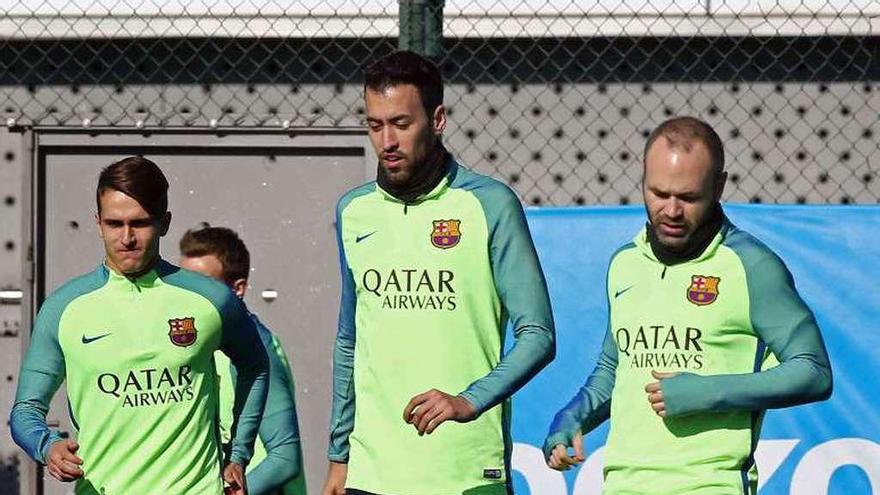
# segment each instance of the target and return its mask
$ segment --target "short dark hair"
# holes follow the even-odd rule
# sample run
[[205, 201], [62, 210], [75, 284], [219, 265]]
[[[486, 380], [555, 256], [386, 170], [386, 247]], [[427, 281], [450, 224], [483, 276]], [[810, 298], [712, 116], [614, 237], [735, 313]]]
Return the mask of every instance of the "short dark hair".
[[381, 93], [390, 87], [406, 84], [410, 84], [416, 87], [419, 91], [423, 106], [430, 121], [437, 107], [443, 104], [443, 86], [442, 77], [437, 67], [429, 60], [416, 53], [408, 51], [396, 51], [377, 60], [365, 69], [365, 90], [370, 90]]
[[223, 279], [229, 285], [239, 279], [248, 279], [250, 267], [250, 258], [248, 249], [236, 232], [228, 228], [207, 226], [203, 228], [187, 230], [179, 242], [179, 247], [182, 255], [186, 257], [198, 257], [210, 255], [216, 256], [223, 268]]
[[99, 216], [101, 212], [101, 197], [103, 193], [109, 190], [119, 191], [134, 199], [155, 219], [161, 218], [168, 210], [168, 193], [169, 183], [160, 168], [152, 161], [142, 156], [131, 156], [113, 163], [102, 170], [98, 180], [96, 195], [97, 209]]
[[665, 137], [671, 148], [675, 148], [690, 152], [694, 141], [701, 141], [708, 149], [716, 177], [723, 173], [725, 160], [722, 141], [713, 128], [705, 122], [694, 117], [686, 116], [682, 116], [669, 119], [660, 124], [649, 136], [644, 149], [643, 160], [647, 160], [647, 153], [650, 148], [659, 137]]

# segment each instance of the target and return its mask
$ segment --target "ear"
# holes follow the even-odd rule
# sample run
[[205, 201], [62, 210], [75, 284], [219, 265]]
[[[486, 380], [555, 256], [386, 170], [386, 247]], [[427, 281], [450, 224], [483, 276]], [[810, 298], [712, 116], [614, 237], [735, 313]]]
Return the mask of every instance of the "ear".
[[435, 110], [431, 120], [432, 126], [432, 130], [435, 135], [439, 137], [445, 129], [447, 123], [445, 105], [439, 105]]
[[100, 213], [96, 212], [94, 216], [98, 232], [100, 238], [103, 239], [103, 232], [101, 228], [101, 220]]
[[243, 278], [239, 278], [234, 281], [231, 285], [233, 291], [239, 298], [243, 299], [247, 289], [248, 280]]
[[725, 171], [720, 174], [715, 185], [715, 201], [720, 202], [725, 186], [727, 182], [728, 173]]
[[168, 210], [163, 216], [160, 222], [160, 236], [165, 236], [169, 230], [172, 217], [172, 213]]

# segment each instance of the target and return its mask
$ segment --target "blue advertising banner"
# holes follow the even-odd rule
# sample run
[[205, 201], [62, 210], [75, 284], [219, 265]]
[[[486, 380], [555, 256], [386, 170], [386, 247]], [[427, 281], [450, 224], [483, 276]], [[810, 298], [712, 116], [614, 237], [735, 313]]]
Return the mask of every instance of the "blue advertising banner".
[[[880, 261], [880, 206], [773, 206], [729, 204], [724, 209], [735, 224], [755, 235], [781, 256], [793, 274], [797, 288], [817, 316], [832, 362], [835, 382], [832, 398], [826, 402], [767, 412], [756, 457], [760, 475], [760, 495], [809, 494], [862, 495], [880, 492], [880, 397], [875, 388], [880, 377]], [[632, 239], [645, 221], [644, 208], [635, 207], [545, 208], [527, 210], [530, 226], [548, 282], [557, 326], [557, 356], [555, 361], [515, 396], [513, 413], [514, 485], [517, 495], [583, 495], [600, 493], [602, 480], [602, 455], [608, 423], [586, 437], [587, 461], [578, 469], [561, 474], [546, 467], [540, 450], [552, 417], [575, 393], [595, 366], [606, 324], [605, 273], [610, 256], [619, 246]]]

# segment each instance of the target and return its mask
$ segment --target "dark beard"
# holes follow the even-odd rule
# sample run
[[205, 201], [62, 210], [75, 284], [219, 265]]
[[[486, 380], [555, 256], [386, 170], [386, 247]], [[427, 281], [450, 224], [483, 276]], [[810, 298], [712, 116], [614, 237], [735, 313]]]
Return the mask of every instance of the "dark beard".
[[694, 231], [686, 244], [679, 248], [672, 248], [661, 243], [658, 238], [653, 226], [649, 221], [646, 225], [647, 237], [652, 251], [659, 261], [666, 265], [673, 265], [696, 259], [705, 250], [722, 227], [724, 216], [720, 203], [716, 203], [705, 222]]
[[402, 185], [393, 182], [388, 173], [379, 163], [377, 167], [377, 182], [380, 187], [397, 199], [405, 203], [413, 203], [422, 195], [427, 193], [436, 187], [447, 172], [446, 164], [449, 158], [449, 154], [438, 140], [436, 145], [422, 162], [414, 165], [413, 173]]

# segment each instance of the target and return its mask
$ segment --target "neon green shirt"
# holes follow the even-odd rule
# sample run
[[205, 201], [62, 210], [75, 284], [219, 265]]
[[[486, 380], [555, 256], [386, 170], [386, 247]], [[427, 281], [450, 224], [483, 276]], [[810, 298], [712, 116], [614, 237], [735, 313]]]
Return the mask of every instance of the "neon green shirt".
[[[545, 456], [558, 444], [569, 446], [576, 430], [586, 433], [610, 417], [610, 430], [606, 445], [604, 494], [654, 494], [680, 493], [713, 495], [757, 493], [757, 476], [754, 457], [764, 411], [828, 398], [831, 391], [831, 369], [821, 335], [812, 314], [798, 294], [783, 262], [762, 243], [725, 220], [719, 233], [699, 257], [667, 267], [656, 259], [643, 231], [613, 256], [608, 270], [607, 293], [609, 304], [608, 330], [598, 364], [585, 385], [555, 419], [545, 445]], [[660, 419], [648, 403], [645, 385], [654, 381], [651, 371], [680, 373], [661, 382], [667, 416]]]
[[[329, 459], [348, 463], [347, 488], [398, 495], [436, 493], [506, 493], [509, 481], [509, 406], [506, 399], [551, 360], [554, 352], [553, 324], [546, 286], [519, 201], [508, 187], [449, 161], [448, 173], [432, 191], [406, 205], [371, 182], [343, 196], [337, 209], [337, 230], [343, 278], [342, 300], [334, 361], [334, 393]], [[403, 410], [413, 396], [434, 389], [465, 397], [481, 415], [470, 423], [445, 422], [429, 435], [419, 436], [415, 428], [402, 420]], [[516, 340], [512, 350], [502, 357], [503, 339], [507, 321], [511, 322]]]
[[69, 282], [49, 296], [39, 310], [30, 345], [22, 365], [16, 400], [11, 415], [12, 438], [35, 460], [44, 464], [49, 446], [61, 437], [48, 429], [44, 419], [52, 396], [66, 378], [71, 417], [76, 433], [84, 476], [76, 482], [76, 494], [222, 494], [220, 445], [216, 418], [217, 400], [213, 354], [221, 348], [237, 366], [240, 377], [236, 407], [238, 421], [229, 460], [248, 463], [266, 395], [267, 370], [266, 353], [242, 303], [222, 284], [160, 260], [154, 269], [134, 281], [119, 275], [102, 265], [92, 272]]

